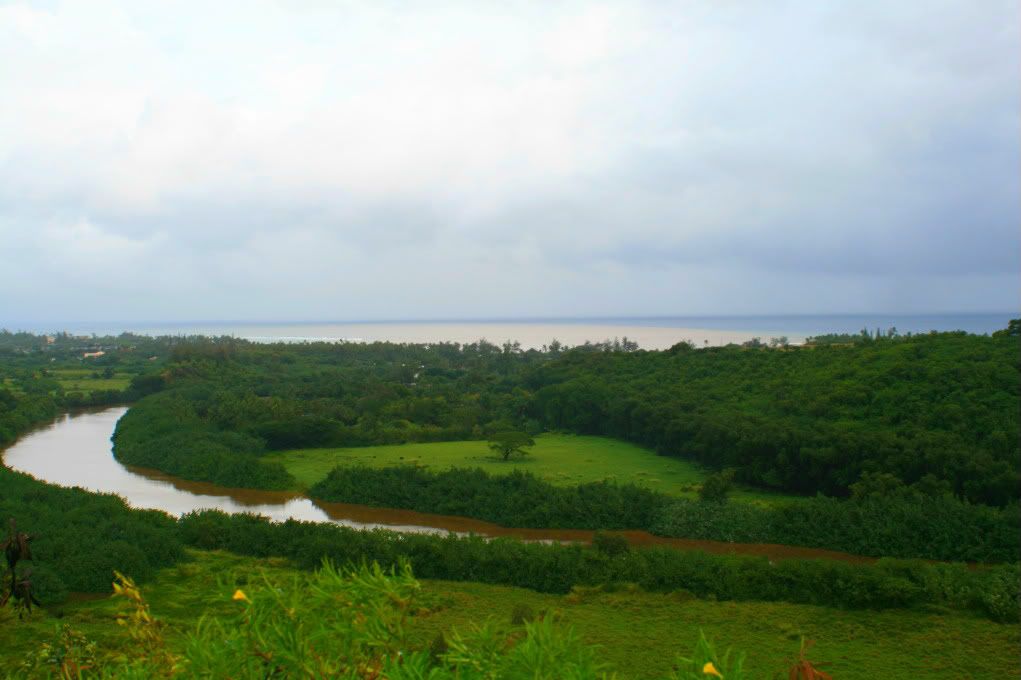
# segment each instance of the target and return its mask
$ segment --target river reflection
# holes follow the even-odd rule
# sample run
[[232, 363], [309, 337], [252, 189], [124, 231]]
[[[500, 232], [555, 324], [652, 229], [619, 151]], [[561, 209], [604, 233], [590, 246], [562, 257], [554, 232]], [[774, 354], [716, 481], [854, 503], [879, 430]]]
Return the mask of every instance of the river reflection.
[[[528, 529], [508, 528], [474, 519], [340, 503], [318, 503], [296, 493], [223, 487], [208, 483], [183, 480], [154, 470], [122, 465], [113, 457], [111, 436], [120, 417], [127, 411], [127, 407], [116, 407], [99, 411], [65, 415], [50, 424], [24, 436], [3, 453], [4, 462], [8, 467], [30, 474], [39, 480], [67, 487], [80, 487], [97, 492], [117, 494], [134, 507], [162, 510], [175, 516], [196, 510], [215, 509], [230, 513], [248, 512], [263, 515], [274, 521], [296, 520], [330, 522], [357, 528], [384, 528], [399, 531], [425, 533], [470, 533], [488, 537], [507, 536], [530, 541], [568, 542], [590, 542], [593, 532], [582, 530]], [[823, 558], [850, 561], [872, 561], [868, 558], [825, 550], [768, 544], [739, 544], [710, 541], [658, 537], [643, 531], [612, 532], [624, 536], [634, 545], [665, 545], [682, 549], [758, 555], [774, 558]]]
[[444, 532], [439, 528], [388, 523], [354, 521], [341, 516], [331, 516], [309, 499], [295, 493], [226, 488], [211, 484], [177, 479], [157, 471], [121, 465], [113, 456], [111, 437], [117, 421], [128, 410], [125, 406], [100, 411], [65, 415], [49, 425], [25, 436], [4, 452], [4, 461], [7, 466], [53, 484], [120, 495], [133, 507], [159, 509], [174, 515], [181, 515], [194, 510], [216, 509], [231, 513], [248, 512], [266, 516], [275, 521], [290, 519], [313, 521], [328, 521], [359, 528], [385, 527], [398, 530]]

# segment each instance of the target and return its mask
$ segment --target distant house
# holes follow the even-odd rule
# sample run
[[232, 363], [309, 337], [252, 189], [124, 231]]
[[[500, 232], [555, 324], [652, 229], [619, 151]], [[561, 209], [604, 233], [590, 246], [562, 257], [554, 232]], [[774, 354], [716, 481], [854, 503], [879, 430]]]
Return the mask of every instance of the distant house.
[[87, 352], [83, 353], [83, 359], [96, 358], [104, 356], [105, 352], [101, 350], [93, 352]]

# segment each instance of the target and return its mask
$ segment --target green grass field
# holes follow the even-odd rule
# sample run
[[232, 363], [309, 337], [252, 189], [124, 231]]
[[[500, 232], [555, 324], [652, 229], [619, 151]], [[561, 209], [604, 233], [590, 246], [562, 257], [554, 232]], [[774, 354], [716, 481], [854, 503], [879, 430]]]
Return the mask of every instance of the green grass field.
[[[887, 612], [851, 611], [777, 603], [737, 603], [708, 601], [642, 592], [595, 593], [587, 595], [545, 595], [522, 589], [469, 583], [424, 581], [417, 614], [408, 622], [413, 646], [427, 647], [439, 632], [461, 629], [489, 615], [510, 630], [511, 613], [516, 605], [527, 605], [536, 613], [553, 612], [563, 625], [573, 626], [586, 643], [600, 646], [599, 656], [624, 678], [663, 677], [677, 654], [690, 652], [701, 630], [722, 649], [729, 646], [747, 653], [746, 668], [753, 670], [752, 677], [768, 678], [785, 669], [799, 647], [801, 635], [816, 642], [809, 656], [838, 680], [874, 678], [889, 680], [916, 678], [1017, 678], [1021, 673], [1016, 662], [1021, 650], [1021, 626], [999, 624], [966, 614], [900, 610]], [[222, 553], [194, 552], [194, 560], [162, 572], [155, 581], [142, 587], [155, 616], [165, 623], [169, 645], [179, 650], [200, 616], [229, 617], [238, 607], [230, 598], [237, 586], [249, 591], [264, 586], [263, 573], [271, 585], [294, 574], [283, 560], [259, 560]], [[133, 649], [122, 628], [115, 624], [118, 601], [104, 598], [80, 601], [34, 614], [32, 618], [20, 623], [9, 607], [0, 610], [0, 674], [9, 672], [44, 641], [53, 639], [56, 625], [67, 624], [97, 643], [101, 655], [131, 654]]]
[[[528, 471], [554, 484], [569, 485], [604, 480], [635, 484], [676, 496], [694, 496], [706, 473], [696, 465], [680, 459], [661, 456], [633, 444], [604, 437], [563, 434], [545, 434], [535, 438], [536, 444], [527, 456], [504, 461], [491, 451], [485, 441], [464, 441], [376, 446], [353, 448], [291, 450], [266, 456], [266, 461], [279, 461], [306, 488], [323, 478], [337, 465], [365, 465], [373, 467], [385, 467], [404, 464], [425, 466], [437, 470], [459, 467], [480, 468], [492, 474], [505, 474], [513, 470]], [[733, 497], [741, 499], [774, 500], [785, 496], [752, 490], [737, 490]]]
[[17, 385], [17, 383], [13, 378], [5, 377], [0, 380], [0, 388], [6, 389], [13, 394], [17, 395], [21, 395], [25, 392]]
[[61, 385], [65, 392], [79, 392], [87, 395], [94, 391], [103, 390], [111, 390], [122, 391], [129, 386], [132, 375], [124, 373], [117, 373], [111, 378], [93, 378], [94, 369], [52, 369], [49, 374]]

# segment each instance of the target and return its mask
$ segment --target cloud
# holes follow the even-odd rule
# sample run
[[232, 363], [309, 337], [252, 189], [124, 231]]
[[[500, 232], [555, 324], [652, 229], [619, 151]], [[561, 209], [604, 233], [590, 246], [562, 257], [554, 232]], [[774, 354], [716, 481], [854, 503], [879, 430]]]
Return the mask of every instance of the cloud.
[[8, 3], [0, 6], [0, 311], [14, 319], [362, 318], [1004, 309], [1016, 307], [1021, 254], [1018, 8], [1011, 2], [938, 1], [869, 6], [849, 2], [748, 4], [520, 3], [511, 8], [464, 3], [221, 3], [216, 5], [95, 2]]

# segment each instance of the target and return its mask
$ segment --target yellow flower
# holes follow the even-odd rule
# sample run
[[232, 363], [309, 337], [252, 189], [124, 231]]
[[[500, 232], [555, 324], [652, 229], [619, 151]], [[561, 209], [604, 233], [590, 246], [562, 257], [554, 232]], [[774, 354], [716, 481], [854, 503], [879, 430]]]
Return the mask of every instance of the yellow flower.
[[231, 600], [238, 601], [243, 601], [250, 602], [249, 598], [246, 595], [241, 589], [237, 589], [233, 595]]
[[708, 662], [702, 667], [703, 674], [708, 675], [713, 675], [723, 679], [722, 673], [721, 675], [712, 662]]

